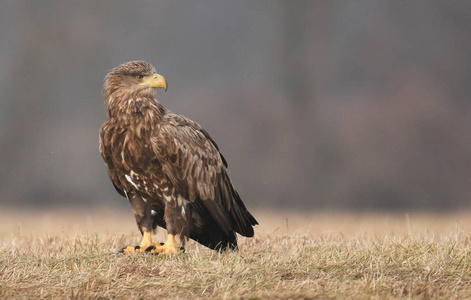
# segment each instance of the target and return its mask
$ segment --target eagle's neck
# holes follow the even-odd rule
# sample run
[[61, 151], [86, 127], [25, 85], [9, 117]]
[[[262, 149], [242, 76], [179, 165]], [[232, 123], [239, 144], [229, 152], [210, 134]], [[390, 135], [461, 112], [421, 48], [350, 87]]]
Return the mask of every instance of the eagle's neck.
[[153, 98], [146, 98], [112, 99], [111, 97], [107, 103], [109, 118], [102, 127], [103, 134], [108, 136], [109, 141], [104, 143], [103, 149], [108, 148], [107, 152], [111, 149], [119, 149], [120, 157], [116, 158], [124, 163], [142, 164], [141, 158], [145, 160], [145, 152], [150, 150], [149, 144], [151, 136], [159, 128], [162, 118], [167, 114], [167, 110]]
[[139, 97], [123, 98], [110, 96], [106, 101], [107, 110], [110, 118], [119, 118], [124, 120], [126, 124], [145, 121], [159, 121], [168, 111], [153, 97]]

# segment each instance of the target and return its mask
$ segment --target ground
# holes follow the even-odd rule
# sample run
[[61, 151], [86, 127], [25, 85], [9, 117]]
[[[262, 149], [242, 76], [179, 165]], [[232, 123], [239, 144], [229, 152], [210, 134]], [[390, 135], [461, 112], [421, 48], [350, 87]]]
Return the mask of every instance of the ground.
[[[43, 211], [1, 209], [0, 215], [0, 298], [208, 298], [225, 299], [348, 298], [352, 299], [417, 298], [471, 298], [471, 247], [469, 237], [471, 230], [471, 212], [448, 214], [428, 214], [318, 213], [254, 212], [261, 225], [257, 226], [255, 239], [240, 238], [240, 251], [220, 254], [193, 243], [188, 244], [187, 253], [166, 257], [147, 255], [114, 255], [125, 244], [138, 244], [140, 238], [130, 211], [112, 211], [108, 209], [90, 211], [70, 210], [49, 212]], [[163, 242], [165, 235], [161, 229], [155, 238]]]

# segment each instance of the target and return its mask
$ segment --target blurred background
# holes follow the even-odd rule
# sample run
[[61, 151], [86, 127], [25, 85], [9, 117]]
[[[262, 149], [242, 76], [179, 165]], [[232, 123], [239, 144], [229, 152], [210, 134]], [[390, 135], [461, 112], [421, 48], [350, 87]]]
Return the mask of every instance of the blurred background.
[[218, 143], [228, 162], [231, 179], [249, 208], [279, 208], [325, 210], [453, 210], [471, 207], [471, 1], [301, 1], [37, 1], [2, 1], [0, 12], [0, 207], [99, 206], [128, 207], [128, 202], [116, 193], [108, 177], [98, 149], [98, 131], [106, 116], [101, 92], [104, 77], [109, 70], [126, 61], [140, 59], [149, 61], [169, 81], [168, 93], [158, 92], [157, 97], [164, 106], [201, 124]]

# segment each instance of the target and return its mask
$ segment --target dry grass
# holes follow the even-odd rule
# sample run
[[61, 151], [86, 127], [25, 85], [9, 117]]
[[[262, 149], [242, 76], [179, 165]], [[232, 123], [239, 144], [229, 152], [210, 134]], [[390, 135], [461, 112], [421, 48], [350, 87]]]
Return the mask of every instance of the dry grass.
[[[436, 215], [336, 214], [313, 214], [255, 213], [261, 223], [254, 239], [241, 239], [240, 251], [235, 253], [218, 254], [191, 242], [186, 254], [167, 257], [144, 255], [110, 255], [125, 244], [137, 244], [139, 239], [130, 211], [100, 213], [99, 209], [92, 212], [36, 212], [32, 215], [16, 211], [2, 210], [0, 225], [0, 298], [228, 298], [353, 298], [471, 298], [471, 264], [469, 233], [471, 221], [467, 214]], [[157, 237], [163, 239], [162, 233]]]

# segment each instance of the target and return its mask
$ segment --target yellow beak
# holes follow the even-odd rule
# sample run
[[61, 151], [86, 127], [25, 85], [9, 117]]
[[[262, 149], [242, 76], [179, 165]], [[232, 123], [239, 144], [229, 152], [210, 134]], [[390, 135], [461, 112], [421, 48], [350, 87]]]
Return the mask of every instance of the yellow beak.
[[164, 88], [166, 92], [167, 88], [167, 84], [165, 79], [164, 76], [158, 74], [154, 74], [149, 76], [144, 77], [144, 81], [138, 84], [141, 85], [146, 85], [150, 87], [157, 88]]

